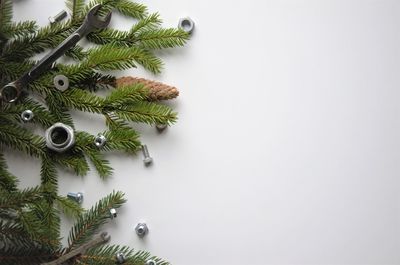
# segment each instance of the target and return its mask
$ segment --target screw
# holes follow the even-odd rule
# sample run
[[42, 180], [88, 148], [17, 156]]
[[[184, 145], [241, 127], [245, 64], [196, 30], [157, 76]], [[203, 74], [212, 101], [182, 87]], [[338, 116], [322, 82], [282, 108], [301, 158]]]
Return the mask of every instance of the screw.
[[125, 256], [122, 252], [118, 252], [115, 257], [118, 263], [121, 264], [125, 262], [126, 260]]
[[146, 166], [150, 165], [153, 161], [153, 160], [150, 156], [146, 145], [142, 145], [142, 150], [144, 157], [143, 161]]
[[51, 24], [55, 24], [53, 23], [59, 22], [64, 19], [67, 15], [67, 12], [64, 10], [61, 11], [53, 17], [50, 16], [48, 19], [50, 23]]
[[157, 265], [156, 261], [150, 259], [146, 261], [145, 265]]
[[74, 200], [79, 203], [82, 203], [83, 199], [83, 193], [81, 192], [76, 193], [70, 192], [67, 195], [67, 197]]
[[117, 212], [115, 208], [111, 208], [110, 210], [110, 214], [111, 218], [112, 219], [117, 217]]
[[147, 234], [149, 230], [146, 224], [147, 223], [138, 223], [135, 228], [136, 234], [141, 238], [142, 238]]

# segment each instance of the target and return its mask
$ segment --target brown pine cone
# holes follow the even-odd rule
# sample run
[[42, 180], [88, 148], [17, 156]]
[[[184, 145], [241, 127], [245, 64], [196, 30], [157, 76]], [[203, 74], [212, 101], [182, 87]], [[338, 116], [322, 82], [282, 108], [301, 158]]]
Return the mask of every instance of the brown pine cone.
[[137, 83], [141, 83], [142, 84], [150, 91], [149, 96], [149, 100], [154, 101], [167, 100], [176, 98], [179, 94], [179, 92], [176, 87], [174, 87], [164, 84], [160, 82], [150, 80], [142, 78], [138, 78], [129, 76], [125, 77], [121, 77], [116, 79], [116, 88], [133, 84]]

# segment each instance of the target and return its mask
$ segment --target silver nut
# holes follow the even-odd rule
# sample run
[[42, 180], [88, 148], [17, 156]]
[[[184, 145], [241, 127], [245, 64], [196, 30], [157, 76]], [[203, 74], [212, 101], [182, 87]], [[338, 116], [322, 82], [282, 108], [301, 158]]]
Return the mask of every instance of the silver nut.
[[163, 131], [167, 128], [167, 124], [156, 124], [156, 128], [158, 132], [162, 132]]
[[117, 261], [117, 263], [121, 264], [125, 262], [126, 260], [125, 256], [122, 252], [118, 252], [115, 257]]
[[188, 17], [184, 17], [179, 20], [178, 27], [179, 28], [186, 32], [190, 34], [193, 32], [195, 24], [193, 20], [192, 19]]
[[53, 83], [55, 87], [59, 90], [63, 92], [69, 88], [69, 78], [64, 75], [56, 75], [53, 80]]
[[75, 202], [82, 203], [83, 201], [83, 194], [82, 192], [72, 193], [74, 192], [69, 192], [67, 195], [67, 197], [71, 199], [77, 201]]
[[34, 113], [30, 110], [26, 110], [22, 112], [21, 115], [21, 119], [26, 122], [31, 121], [33, 119], [34, 115]]
[[157, 265], [156, 261], [155, 261], [151, 259], [150, 259], [146, 261], [145, 265]]
[[118, 217], [117, 216], [117, 212], [115, 208], [111, 208], [109, 212], [110, 212], [110, 215], [111, 219]]
[[147, 223], [138, 223], [135, 228], [136, 234], [141, 238], [142, 238], [147, 234], [149, 230], [146, 224]]
[[100, 148], [104, 146], [106, 144], [107, 140], [105, 136], [100, 134], [97, 136], [96, 137], [94, 141], [94, 145], [95, 143], [96, 147]]
[[55, 124], [48, 128], [45, 133], [46, 142], [46, 146], [50, 149], [57, 152], [62, 152], [66, 151], [72, 147], [74, 145], [75, 141], [75, 137], [73, 128], [69, 126], [62, 123], [55, 123]]

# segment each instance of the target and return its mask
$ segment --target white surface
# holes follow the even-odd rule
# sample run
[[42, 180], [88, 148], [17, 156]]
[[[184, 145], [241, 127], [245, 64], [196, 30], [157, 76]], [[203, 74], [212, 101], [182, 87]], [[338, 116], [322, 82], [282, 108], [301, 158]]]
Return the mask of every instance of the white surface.
[[[114, 189], [125, 191], [128, 202], [108, 228], [114, 242], [149, 250], [177, 265], [230, 264], [400, 264], [400, 177], [400, 116], [400, 68], [400, 0], [349, 0], [325, 1], [319, 0], [221, 1], [175, 0], [161, 1], [144, 1], [152, 11], [159, 11], [167, 26], [175, 26], [180, 17], [188, 15], [196, 22], [195, 34], [185, 49], [162, 52], [167, 68], [157, 79], [177, 86], [181, 91], [181, 97], [173, 104], [180, 114], [178, 124], [159, 136], [154, 128], [138, 127], [156, 163], [150, 168], [144, 168], [140, 157], [110, 156], [116, 176], [104, 183], [93, 173], [83, 179], [64, 173], [60, 178], [60, 193], [81, 190], [85, 192], [84, 206], [88, 207]], [[61, 0], [16, 1], [16, 18], [21, 19], [35, 19], [45, 24], [49, 15], [57, 13], [64, 4]], [[32, 185], [39, 182], [37, 162], [9, 154], [11, 167], [17, 175], [32, 175], [22, 185]], [[143, 219], [149, 224], [151, 234], [141, 241], [133, 232], [135, 224]], [[89, 130], [94, 133], [102, 128], [102, 121], [92, 120]], [[87, 128], [87, 116], [79, 114], [80, 128]], [[127, 20], [114, 19], [114, 25], [128, 27]], [[131, 70], [130, 74], [143, 76], [143, 71]], [[66, 222], [63, 232], [65, 236], [70, 223]]]

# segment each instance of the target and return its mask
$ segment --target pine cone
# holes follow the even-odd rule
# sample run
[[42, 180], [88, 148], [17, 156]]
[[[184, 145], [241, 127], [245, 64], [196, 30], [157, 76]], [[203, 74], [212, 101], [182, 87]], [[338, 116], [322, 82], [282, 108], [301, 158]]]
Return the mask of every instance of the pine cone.
[[130, 84], [140, 83], [144, 85], [150, 91], [149, 96], [149, 100], [154, 101], [167, 100], [176, 98], [179, 94], [179, 92], [176, 87], [174, 87], [164, 84], [160, 82], [150, 80], [142, 78], [138, 78], [129, 76], [125, 77], [123, 77], [117, 78], [116, 83], [116, 88], [123, 86], [132, 85]]

